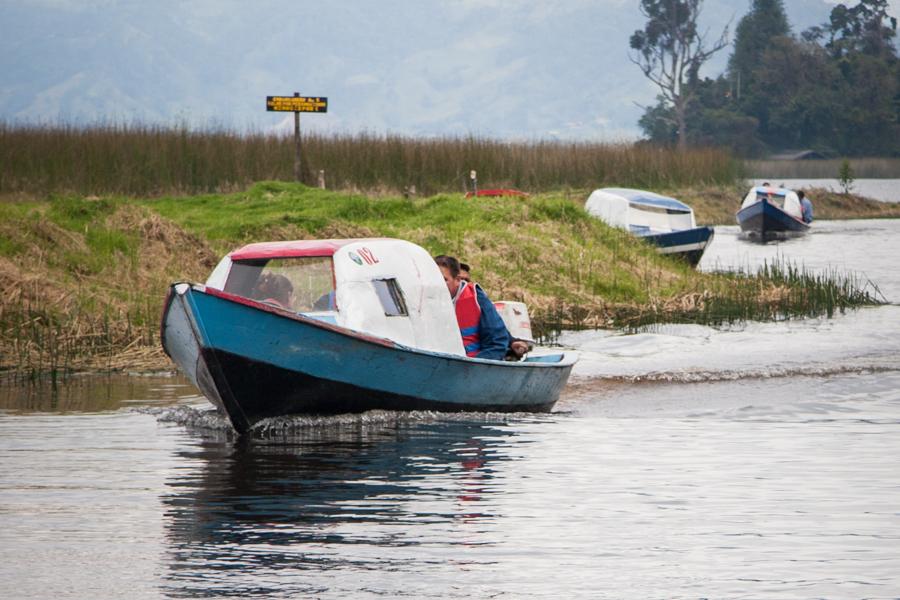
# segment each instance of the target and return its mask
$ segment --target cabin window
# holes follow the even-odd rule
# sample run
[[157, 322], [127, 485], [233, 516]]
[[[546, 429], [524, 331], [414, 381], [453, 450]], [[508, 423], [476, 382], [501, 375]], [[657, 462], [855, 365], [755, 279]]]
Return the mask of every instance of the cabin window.
[[372, 283], [384, 310], [385, 316], [408, 316], [407, 306], [401, 290], [396, 279], [389, 279], [373, 280]]
[[630, 203], [630, 208], [640, 211], [651, 213], [674, 215], [690, 214], [690, 211], [679, 208], [674, 208], [643, 203]]
[[226, 292], [270, 303], [295, 312], [304, 312], [337, 310], [334, 298], [334, 278], [331, 257], [296, 257], [240, 261], [233, 264], [224, 288]]

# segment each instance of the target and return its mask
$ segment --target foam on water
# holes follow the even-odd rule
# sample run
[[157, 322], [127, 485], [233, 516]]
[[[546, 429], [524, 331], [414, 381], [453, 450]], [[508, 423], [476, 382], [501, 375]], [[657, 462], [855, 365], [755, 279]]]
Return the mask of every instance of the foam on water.
[[561, 336], [560, 343], [581, 350], [581, 358], [573, 370], [573, 380], [597, 378], [632, 381], [660, 381], [691, 382], [818, 374], [825, 375], [851, 372], [900, 370], [900, 306], [887, 306], [848, 312], [838, 318], [818, 318], [769, 323], [749, 323], [723, 328], [706, 327], [694, 325], [667, 325], [650, 327], [637, 334], [606, 332], [568, 332]]
[[[438, 422], [443, 423], [496, 424], [545, 420], [547, 415], [528, 413], [475, 412], [446, 413], [431, 411], [401, 411], [373, 410], [368, 412], [330, 415], [294, 415], [265, 419], [256, 424], [249, 433], [251, 437], [268, 439], [298, 435], [310, 436], [320, 432], [331, 437], [344, 430], [357, 437], [371, 431]], [[179, 405], [165, 408], [145, 408], [138, 411], [156, 416], [159, 422], [176, 424], [203, 433], [218, 434], [224, 432], [233, 433], [232, 426], [225, 416], [212, 407]]]

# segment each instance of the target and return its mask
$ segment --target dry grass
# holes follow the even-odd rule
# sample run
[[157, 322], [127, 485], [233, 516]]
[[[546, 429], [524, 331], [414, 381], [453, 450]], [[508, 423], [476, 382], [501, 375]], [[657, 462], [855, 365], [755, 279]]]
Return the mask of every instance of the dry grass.
[[[178, 227], [141, 207], [122, 204], [96, 223], [80, 231], [68, 230], [54, 223], [48, 215], [51, 205], [33, 205], [25, 220], [5, 220], [0, 227], [0, 235], [19, 249], [14, 256], [0, 256], [0, 341], [0, 368], [12, 368], [26, 372], [90, 369], [166, 369], [167, 362], [158, 347], [158, 323], [161, 299], [156, 299], [172, 280], [184, 278], [202, 279], [214, 264], [215, 256], [205, 243]], [[81, 261], [93, 252], [87, 241], [89, 232], [100, 226], [132, 233], [136, 240], [136, 250], [131, 257], [117, 250], [96, 264]]]
[[[397, 194], [414, 187], [419, 195], [464, 191], [470, 170], [476, 170], [480, 187], [515, 187], [531, 192], [606, 185], [667, 186], [731, 181], [737, 176], [739, 165], [726, 153], [712, 149], [699, 149], [683, 152], [646, 145], [548, 141], [508, 142], [477, 137], [413, 138], [368, 134], [323, 136], [314, 134], [303, 136], [303, 183], [316, 186], [318, 172], [323, 169], [328, 189], [364, 190], [369, 194]], [[103, 124], [82, 128], [64, 124], [37, 126], [0, 124], [0, 197], [39, 198], [52, 194], [151, 196], [233, 192], [263, 180], [293, 181], [293, 143], [292, 136], [222, 130], [199, 131], [134, 124]]]

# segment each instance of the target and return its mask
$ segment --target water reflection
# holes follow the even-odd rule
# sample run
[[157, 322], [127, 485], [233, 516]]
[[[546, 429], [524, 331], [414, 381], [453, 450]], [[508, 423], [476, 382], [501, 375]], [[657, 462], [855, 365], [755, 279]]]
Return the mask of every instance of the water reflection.
[[[167, 536], [170, 542], [169, 573], [164, 588], [175, 595], [190, 596], [261, 594], [314, 594], [322, 591], [322, 571], [360, 570], [411, 571], [428, 566], [428, 548], [495, 543], [481, 534], [501, 517], [493, 497], [502, 487], [498, 464], [515, 458], [508, 450], [515, 433], [504, 421], [449, 421], [411, 422], [393, 413], [383, 413], [381, 420], [315, 427], [280, 438], [227, 440], [207, 437], [179, 454], [186, 468], [167, 481], [168, 493], [163, 496]], [[313, 572], [317, 573], [315, 587], [309, 582]]]
[[47, 413], [91, 413], [113, 411], [134, 406], [165, 406], [192, 400], [201, 400], [195, 389], [181, 376], [158, 374], [142, 376], [122, 374], [96, 375], [76, 374], [58, 378], [43, 377], [33, 381], [22, 382], [12, 378], [0, 378], [0, 410], [12, 414]]

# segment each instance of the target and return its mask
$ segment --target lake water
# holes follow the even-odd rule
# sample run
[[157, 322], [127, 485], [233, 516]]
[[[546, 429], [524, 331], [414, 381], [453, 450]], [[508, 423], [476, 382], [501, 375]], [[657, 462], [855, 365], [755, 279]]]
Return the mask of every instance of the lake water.
[[[857, 179], [852, 182], [851, 192], [873, 199], [885, 202], [900, 202], [900, 179]], [[840, 182], [836, 179], [772, 179], [770, 183], [793, 189], [804, 189], [815, 188], [826, 189], [837, 192], [843, 191]], [[768, 180], [763, 179], [754, 179], [751, 184], [760, 185]]]
[[891, 305], [822, 318], [727, 327], [657, 326], [636, 334], [585, 332], [564, 334], [562, 342], [583, 352], [556, 412], [544, 416], [380, 412], [329, 418], [297, 418], [248, 440], [233, 440], [223, 420], [179, 377], [75, 378], [60, 386], [4, 387], [0, 393], [0, 598], [191, 598], [224, 597], [321, 598], [900, 598], [900, 287], [900, 220], [815, 222], [813, 234], [779, 244], [757, 245], [739, 239], [736, 227], [719, 227], [701, 269], [749, 266], [786, 256], [812, 269], [853, 270], [877, 285]]

